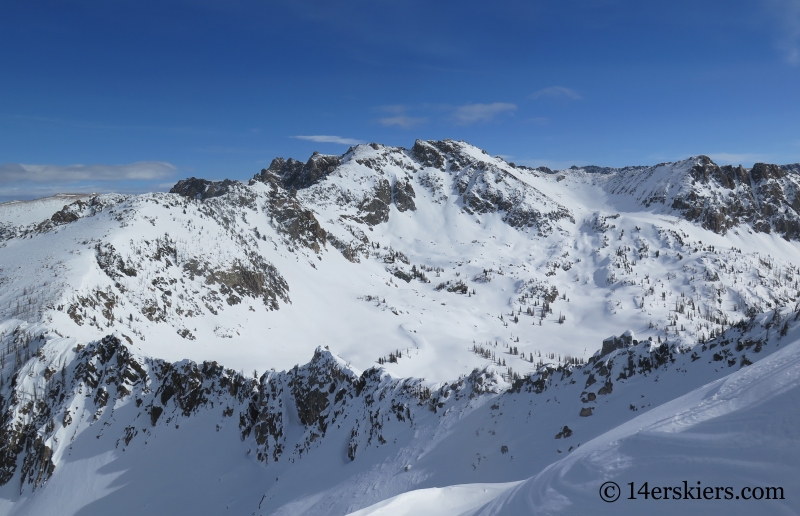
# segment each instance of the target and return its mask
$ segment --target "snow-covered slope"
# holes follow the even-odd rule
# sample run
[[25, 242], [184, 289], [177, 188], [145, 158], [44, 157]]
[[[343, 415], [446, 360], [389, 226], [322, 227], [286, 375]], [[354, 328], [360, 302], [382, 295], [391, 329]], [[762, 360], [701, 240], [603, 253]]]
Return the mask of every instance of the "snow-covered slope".
[[[409, 491], [462, 484], [520, 482], [638, 415], [768, 356], [791, 339], [799, 296], [798, 175], [792, 168], [758, 165], [750, 170], [719, 167], [703, 156], [676, 163], [620, 169], [576, 168], [557, 172], [515, 166], [461, 141], [417, 141], [411, 150], [374, 144], [355, 146], [342, 156], [313, 155], [307, 162], [278, 159], [248, 182], [184, 179], [167, 194], [89, 196], [64, 205], [58, 199], [0, 206], [0, 359], [3, 414], [0, 455], [1, 507], [7, 512], [36, 513], [67, 493], [74, 512], [142, 511], [142, 492], [172, 513], [212, 507], [250, 514], [343, 514]], [[505, 488], [486, 486], [486, 498], [476, 493], [473, 504], [483, 504]], [[450, 501], [454, 489], [423, 495]], [[93, 478], [90, 489], [76, 487], [75, 478]], [[169, 449], [177, 459], [164, 464]]]
[[40, 222], [51, 217], [54, 213], [59, 211], [65, 206], [79, 200], [85, 200], [92, 196], [85, 194], [58, 194], [54, 196], [28, 201], [13, 201], [0, 203], [0, 226], [24, 226]]
[[791, 495], [800, 488], [797, 472], [800, 455], [798, 447], [800, 415], [796, 402], [800, 385], [800, 341], [795, 341], [752, 366], [739, 370], [687, 393], [590, 440], [565, 458], [550, 465], [534, 476], [520, 483], [459, 485], [443, 489], [431, 488], [406, 493], [353, 513], [359, 516], [386, 514], [451, 514], [483, 516], [530, 514], [704, 514], [724, 512], [728, 514], [797, 514], [798, 505]]

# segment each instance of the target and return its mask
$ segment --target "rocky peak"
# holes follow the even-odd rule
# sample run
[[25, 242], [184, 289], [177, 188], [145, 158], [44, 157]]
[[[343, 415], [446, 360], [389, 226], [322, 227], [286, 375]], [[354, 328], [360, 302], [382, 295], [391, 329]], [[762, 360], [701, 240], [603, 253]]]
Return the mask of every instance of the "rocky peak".
[[786, 171], [777, 165], [761, 163], [756, 163], [751, 170], [750, 173], [753, 182], [758, 183], [772, 178], [779, 179], [786, 176]]
[[712, 182], [726, 189], [733, 189], [740, 184], [749, 184], [749, 176], [746, 170], [740, 166], [737, 167], [727, 166], [720, 167], [707, 156], [702, 155], [697, 157], [697, 161], [688, 174], [695, 180], [705, 184]]
[[169, 193], [174, 193], [186, 197], [201, 200], [221, 196], [229, 192], [230, 187], [238, 182], [227, 179], [215, 182], [199, 178], [192, 177], [179, 181], [170, 189]]
[[[465, 167], [476, 160], [466, 152], [467, 147], [473, 147], [465, 142], [446, 139], [440, 141], [430, 140], [432, 141], [416, 140], [411, 150], [413, 157], [424, 166], [445, 170], [446, 163], [450, 163], [451, 168], [460, 169]], [[487, 159], [491, 159], [485, 151], [481, 150], [477, 152], [487, 155]]]
[[341, 158], [337, 156], [325, 155], [315, 152], [305, 164], [290, 157], [287, 161], [283, 158], [275, 158], [271, 163], [268, 169], [262, 170], [260, 175], [256, 175], [255, 179], [259, 180], [263, 180], [263, 176], [269, 171], [280, 177], [283, 187], [287, 189], [300, 189], [307, 188], [318, 182], [336, 169], [341, 164]]
[[779, 167], [791, 174], [796, 174], [800, 175], [800, 163], [796, 163], [794, 164], [783, 165]]

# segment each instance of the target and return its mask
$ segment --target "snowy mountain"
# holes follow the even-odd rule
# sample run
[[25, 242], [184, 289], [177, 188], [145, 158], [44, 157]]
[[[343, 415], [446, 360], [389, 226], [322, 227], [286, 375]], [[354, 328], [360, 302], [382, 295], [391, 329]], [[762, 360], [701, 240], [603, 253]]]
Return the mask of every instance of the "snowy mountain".
[[[762, 452], [764, 476], [746, 460], [718, 478], [732, 481], [747, 478], [792, 487], [778, 472], [798, 473], [786, 448], [797, 440], [786, 427], [797, 414], [777, 411], [794, 389], [800, 290], [800, 177], [796, 166], [720, 167], [704, 156], [649, 167], [534, 169], [514, 165], [463, 142], [418, 140], [410, 150], [374, 144], [354, 146], [341, 156], [313, 155], [306, 163], [278, 158], [247, 183], [186, 178], [167, 193], [62, 197], [0, 205], [0, 447], [0, 512], [11, 514], [131, 512], [269, 514], [396, 514], [404, 507], [425, 507], [439, 514], [546, 512], [634, 510], [634, 502], [605, 504], [594, 494], [603, 482], [627, 472], [646, 481], [648, 464], [672, 464], [688, 454], [704, 458], [705, 471], [664, 466], [654, 482], [701, 471], [709, 484], [745, 436], [766, 432], [776, 439], [753, 443], [751, 461]], [[703, 439], [727, 443], [704, 455], [695, 450]], [[703, 404], [710, 392], [727, 392], [718, 409]], [[723, 433], [735, 421], [747, 421], [738, 437]], [[774, 510], [799, 512], [788, 496]], [[623, 459], [629, 470], [602, 466]], [[660, 442], [657, 455], [646, 444]]]

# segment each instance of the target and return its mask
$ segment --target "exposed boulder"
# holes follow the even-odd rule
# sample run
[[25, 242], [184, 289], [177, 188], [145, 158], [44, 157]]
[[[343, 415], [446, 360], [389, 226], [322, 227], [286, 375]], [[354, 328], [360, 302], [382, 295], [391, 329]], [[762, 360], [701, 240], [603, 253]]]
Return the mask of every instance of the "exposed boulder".
[[566, 425], [556, 434], [555, 439], [569, 438], [573, 433], [573, 431]]

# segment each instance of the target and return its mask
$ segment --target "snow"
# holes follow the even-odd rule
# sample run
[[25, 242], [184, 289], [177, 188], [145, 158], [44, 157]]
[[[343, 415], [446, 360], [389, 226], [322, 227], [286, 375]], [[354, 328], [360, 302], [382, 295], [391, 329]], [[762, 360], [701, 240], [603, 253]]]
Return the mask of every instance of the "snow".
[[[488, 485], [482, 483], [416, 490], [379, 503], [354, 513], [360, 516], [388, 514], [385, 510], [392, 507], [414, 507], [413, 514], [422, 515], [449, 514], [491, 516], [527, 514], [676, 514], [706, 514], [723, 510], [727, 514], [751, 514], [755, 511], [773, 514], [796, 514], [798, 507], [791, 494], [800, 489], [797, 473], [800, 414], [795, 403], [800, 385], [800, 341], [795, 341], [752, 366], [727, 375], [649, 411], [583, 444], [567, 457], [552, 464], [523, 482]], [[683, 499], [645, 500], [642, 494], [634, 492], [635, 500], [630, 500], [629, 482], [634, 482], [637, 492], [646, 481], [650, 487], [682, 486], [685, 480], [690, 487], [733, 487], [732, 497], [738, 496], [744, 487], [783, 487], [785, 500], [726, 500], [723, 491], [720, 499], [693, 501]], [[600, 485], [612, 481], [621, 486], [623, 495], [614, 503], [605, 503], [599, 496]], [[464, 497], [464, 493], [481, 493], [494, 498], [482, 505]], [[455, 503], [462, 503], [458, 511], [448, 512]], [[717, 497], [715, 488], [709, 496]]]
[[[506, 491], [518, 485], [518, 481], [502, 484], [475, 484], [452, 486], [441, 488], [432, 488], [401, 494], [364, 509], [351, 513], [352, 516], [381, 516], [385, 515], [402, 516], [422, 515], [427, 514], [445, 516], [461, 516], [471, 509], [479, 508]], [[436, 513], [430, 509], [435, 508]]]
[[[274, 187], [262, 182], [234, 185], [227, 195], [201, 201], [164, 193], [83, 197], [74, 221], [39, 225], [75, 199], [63, 197], [0, 205], [0, 370], [5, 394], [16, 371], [19, 397], [46, 391], [48, 369], [73, 371], [80, 347], [113, 333], [151, 371], [153, 358], [183, 366], [212, 360], [249, 378], [267, 373], [265, 382], [288, 382], [295, 365], [308, 363], [315, 352], [330, 358], [352, 380], [398, 351], [399, 360], [382, 362], [378, 385], [384, 395], [372, 407], [353, 400], [319, 439], [311, 441], [288, 387], [282, 396], [285, 454], [267, 465], [258, 461], [252, 434], [242, 437], [238, 415], [221, 417], [223, 398], [187, 417], [169, 402], [158, 425], [133, 401], [136, 396], [150, 404], [161, 395], [150, 391], [112, 398], [104, 409], [84, 383], [54, 410], [52, 432], [38, 429], [53, 452], [56, 473], [36, 492], [14, 479], [0, 489], [0, 514], [89, 513], [139, 514], [143, 512], [265, 514], [477, 514], [675, 511], [677, 502], [599, 501], [597, 487], [605, 480], [671, 485], [690, 476], [708, 485], [776, 484], [797, 493], [796, 403], [800, 335], [793, 319], [800, 290], [800, 244], [741, 225], [720, 236], [678, 216], [669, 201], [692, 186], [686, 175], [697, 159], [599, 174], [576, 168], [551, 174], [515, 167], [463, 142], [447, 142], [455, 150], [443, 170], [421, 164], [408, 150], [377, 145], [354, 146], [324, 180], [295, 194], [297, 203], [310, 211], [330, 237], [318, 252], [284, 233], [274, 220]], [[572, 377], [554, 372], [544, 392], [510, 392], [515, 380], [552, 365], [590, 360], [610, 335], [630, 336], [631, 346], [605, 356], [614, 393], [598, 393], [604, 381], [597, 369], [576, 369]], [[237, 302], [211, 277], [247, 266], [254, 274], [271, 265], [288, 288], [271, 309], [259, 296], [240, 294]], [[415, 211], [389, 206], [388, 221], [369, 226], [362, 209], [383, 182], [413, 184]], [[628, 352], [638, 359], [649, 356], [667, 341], [679, 358], [652, 371], [621, 379]], [[440, 394], [475, 373], [484, 389], [473, 396]], [[438, 395], [441, 407], [408, 396], [403, 378]], [[725, 330], [732, 340], [758, 339], [758, 348], [702, 344]], [[788, 495], [784, 506], [758, 503], [769, 512], [798, 512]], [[367, 424], [379, 423], [384, 444], [367, 441]], [[404, 399], [414, 422], [393, 417], [393, 408]], [[333, 244], [332, 236], [354, 249], [351, 262]], [[129, 426], [140, 432], [127, 446], [119, 444]], [[733, 331], [731, 326], [750, 317], [755, 316], [754, 327]], [[413, 268], [430, 281], [400, 279]], [[348, 459], [348, 443], [360, 444], [356, 460]], [[679, 510], [719, 510], [712, 502]], [[789, 335], [772, 323], [776, 308]], [[743, 511], [747, 504], [727, 503], [723, 510]], [[463, 280], [468, 294], [447, 291]], [[28, 421], [17, 404], [9, 417]], [[647, 200], [664, 194], [668, 202], [647, 204]], [[554, 439], [568, 425], [572, 437]], [[593, 408], [591, 418], [579, 415], [582, 408]], [[68, 408], [75, 421], [61, 424]]]
[[50, 197], [27, 201], [12, 201], [0, 203], [0, 225], [7, 224], [17, 226], [23, 226], [38, 223], [49, 218], [56, 212], [75, 201], [88, 199], [90, 196], [86, 194], [59, 194]]

